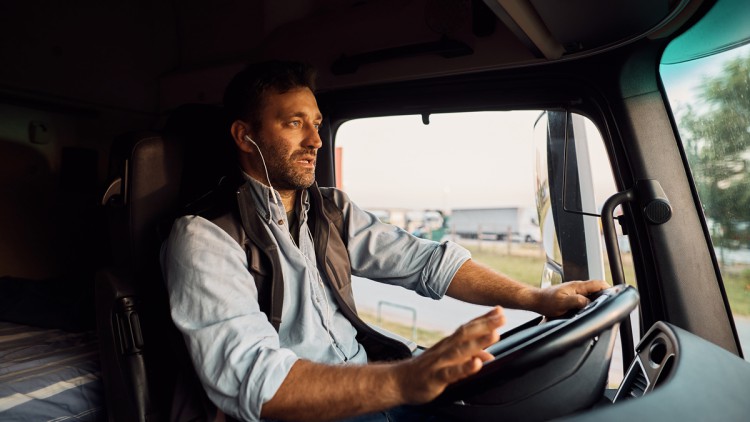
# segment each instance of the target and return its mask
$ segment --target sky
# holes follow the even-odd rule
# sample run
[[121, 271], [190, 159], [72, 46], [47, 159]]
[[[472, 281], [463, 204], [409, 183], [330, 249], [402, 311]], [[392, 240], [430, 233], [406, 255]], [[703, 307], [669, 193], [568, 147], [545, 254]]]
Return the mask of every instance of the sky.
[[[534, 207], [534, 148], [532, 140], [534, 124], [542, 111], [511, 111], [507, 112], [480, 112], [431, 115], [429, 125], [424, 125], [420, 115], [360, 119], [348, 122], [339, 129], [336, 140], [337, 147], [342, 147], [343, 187], [354, 201], [364, 208], [440, 209], [500, 207], [511, 206]], [[592, 161], [595, 165], [595, 174], [605, 176], [600, 179], [608, 183], [609, 194], [615, 193], [601, 138], [592, 124], [587, 126], [592, 148]]]
[[723, 63], [737, 57], [750, 55], [750, 43], [729, 51], [704, 58], [688, 62], [660, 66], [660, 72], [664, 86], [673, 109], [677, 115], [685, 105], [690, 104], [700, 107], [700, 102], [698, 95], [702, 80], [707, 77], [715, 76], [721, 73]]

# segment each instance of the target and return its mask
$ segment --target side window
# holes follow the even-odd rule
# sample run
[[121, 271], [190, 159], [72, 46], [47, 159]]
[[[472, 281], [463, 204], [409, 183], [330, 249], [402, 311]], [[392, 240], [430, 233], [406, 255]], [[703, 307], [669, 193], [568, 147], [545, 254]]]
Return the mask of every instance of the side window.
[[[538, 119], [548, 116], [541, 111], [512, 111], [432, 114], [427, 125], [419, 115], [395, 116], [352, 120], [343, 124], [335, 136], [340, 168], [336, 183], [362, 208], [372, 213], [382, 221], [399, 226], [417, 236], [438, 241], [454, 241], [468, 249], [473, 259], [523, 282], [536, 286], [560, 273], [565, 262], [554, 257], [558, 238], [554, 231], [540, 231], [553, 214], [536, 203], [541, 195], [550, 195], [540, 191], [539, 161], [549, 162], [537, 154], [534, 138], [540, 136], [546, 139], [547, 129], [539, 133]], [[468, 320], [485, 312], [486, 308], [461, 302], [448, 297], [436, 302], [401, 288], [356, 278], [353, 282], [358, 309], [369, 322], [395, 332], [424, 346], [430, 346]], [[586, 191], [592, 198], [594, 208], [615, 192], [607, 157], [600, 136], [593, 124], [582, 116], [576, 116], [576, 125], [580, 125], [581, 147], [589, 145], [588, 156], [593, 172], [580, 176], [597, 189]], [[604, 266], [599, 238], [599, 226], [596, 217], [587, 217], [576, 236], [598, 250], [589, 254], [591, 277], [603, 276]], [[536, 315], [526, 311], [506, 310], [508, 322], [503, 331], [533, 319]], [[584, 235], [584, 227], [589, 227], [589, 240]]]
[[[534, 126], [534, 133], [536, 202], [541, 223], [542, 243], [546, 257], [546, 271], [541, 285], [554, 284], [561, 281], [588, 279], [608, 279], [611, 274], [607, 254], [603, 247], [600, 217], [604, 203], [617, 192], [606, 150], [600, 133], [592, 121], [581, 115], [564, 111], [546, 111], [540, 115]], [[627, 283], [635, 285], [629, 240], [616, 223], [617, 241]], [[619, 207], [615, 211], [615, 217], [622, 213]], [[548, 274], [560, 271], [560, 277]]]
[[708, 231], [711, 237], [739, 337], [746, 359], [750, 358], [750, 250], [750, 78], [750, 44], [716, 54], [691, 60], [676, 61], [664, 57], [660, 72], [674, 116], [697, 191], [701, 201]]
[[[541, 224], [542, 244], [546, 259], [541, 281], [543, 286], [567, 281], [585, 279], [603, 279], [613, 284], [607, 252], [604, 248], [603, 235], [600, 216], [604, 203], [617, 192], [610, 164], [600, 132], [590, 120], [581, 115], [564, 111], [546, 111], [541, 114], [535, 123], [534, 130], [536, 201]], [[619, 257], [626, 283], [635, 286], [634, 268], [628, 238], [623, 234], [619, 224], [615, 224]], [[611, 388], [617, 387], [623, 378], [625, 366], [623, 361], [621, 337], [617, 336], [609, 376], [609, 384]], [[638, 341], [639, 314], [637, 308], [631, 315], [630, 325], [634, 344]], [[614, 214], [620, 213], [619, 207]]]

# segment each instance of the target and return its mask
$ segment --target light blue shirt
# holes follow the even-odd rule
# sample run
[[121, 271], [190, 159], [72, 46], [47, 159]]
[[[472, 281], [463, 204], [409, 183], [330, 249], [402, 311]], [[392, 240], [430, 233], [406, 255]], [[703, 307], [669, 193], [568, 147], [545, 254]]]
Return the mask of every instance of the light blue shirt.
[[[302, 195], [301, 214], [299, 218], [299, 245], [295, 244], [289, 232], [287, 217], [278, 193], [250, 178], [254, 199], [267, 230], [278, 244], [284, 282], [284, 298], [280, 328], [278, 334], [259, 307], [256, 285], [248, 269], [246, 254], [242, 247], [222, 229], [200, 216], [185, 216], [176, 220], [169, 237], [162, 248], [162, 267], [169, 293], [172, 318], [184, 337], [198, 375], [210, 399], [226, 413], [240, 419], [258, 420], [264, 403], [272, 398], [293, 365], [300, 358], [327, 364], [366, 364], [366, 351], [355, 339], [356, 330], [343, 315], [317, 268], [312, 236], [307, 226], [309, 202], [306, 192]], [[332, 189], [333, 200], [343, 211], [348, 230], [347, 242], [353, 274], [389, 284], [400, 285], [423, 296], [439, 299], [444, 295], [456, 271], [470, 257], [469, 252], [452, 242], [439, 243], [416, 238], [398, 227], [382, 223], [373, 215], [360, 209], [341, 191]]]

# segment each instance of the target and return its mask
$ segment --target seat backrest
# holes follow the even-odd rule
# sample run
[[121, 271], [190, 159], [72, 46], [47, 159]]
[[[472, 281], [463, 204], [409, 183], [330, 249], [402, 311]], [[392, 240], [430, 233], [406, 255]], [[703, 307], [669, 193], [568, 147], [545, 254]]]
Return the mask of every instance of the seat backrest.
[[111, 152], [110, 169], [110, 184], [102, 200], [108, 211], [109, 230], [112, 243], [114, 267], [100, 271], [97, 278], [97, 317], [102, 353], [102, 368], [107, 396], [116, 398], [107, 401], [110, 420], [188, 420], [213, 411], [200, 387], [186, 353], [183, 340], [171, 322], [165, 285], [162, 280], [158, 257], [161, 242], [168, 234], [173, 217], [180, 214], [180, 209], [212, 189], [225, 174], [236, 169], [227, 123], [221, 108], [198, 104], [183, 106], [171, 113], [161, 133], [150, 132], [128, 133], [116, 139]]
[[146, 271], [154, 264], [160, 240], [155, 229], [160, 221], [177, 206], [180, 191], [183, 163], [182, 145], [155, 132], [135, 132], [123, 135], [116, 139], [111, 152], [110, 165], [110, 184], [102, 200], [107, 207], [114, 262], [117, 267], [129, 268], [135, 273]]
[[131, 421], [164, 420], [168, 414], [164, 382], [169, 381], [149, 371], [149, 367], [160, 367], [167, 359], [162, 354], [165, 346], [159, 331], [169, 330], [168, 311], [161, 308], [165, 300], [158, 264], [159, 238], [155, 229], [160, 221], [172, 212], [178, 201], [180, 181], [182, 174], [182, 147], [154, 132], [132, 132], [118, 137], [113, 144], [110, 161], [110, 183], [102, 200], [106, 208], [112, 252], [113, 266], [98, 271], [95, 289], [98, 333], [100, 342], [101, 362], [109, 419], [113, 421]]

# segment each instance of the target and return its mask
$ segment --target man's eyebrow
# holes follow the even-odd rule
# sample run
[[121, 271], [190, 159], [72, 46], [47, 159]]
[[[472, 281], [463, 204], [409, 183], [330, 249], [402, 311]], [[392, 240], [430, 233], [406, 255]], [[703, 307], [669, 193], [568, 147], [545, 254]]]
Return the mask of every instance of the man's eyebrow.
[[[283, 115], [282, 117], [290, 118], [291, 117], [305, 118], [309, 116], [307, 113], [300, 111], [298, 112], [294, 112], [287, 114]], [[323, 118], [322, 114], [317, 112], [313, 118], [315, 120], [322, 120]]]

